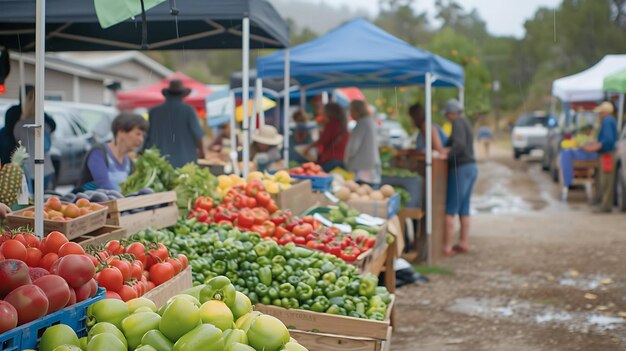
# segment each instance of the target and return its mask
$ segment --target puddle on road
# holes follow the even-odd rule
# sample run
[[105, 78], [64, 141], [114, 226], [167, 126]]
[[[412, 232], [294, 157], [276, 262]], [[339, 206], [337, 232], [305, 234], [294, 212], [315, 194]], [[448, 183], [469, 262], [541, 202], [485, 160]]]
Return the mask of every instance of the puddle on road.
[[458, 313], [490, 319], [505, 320], [517, 323], [540, 325], [552, 325], [564, 327], [573, 332], [589, 333], [587, 332], [604, 333], [609, 331], [616, 336], [626, 340], [626, 321], [622, 318], [599, 314], [595, 311], [583, 312], [569, 312], [556, 307], [516, 300], [508, 300], [501, 298], [485, 298], [465, 297], [456, 299], [452, 305], [446, 309], [450, 312]]
[[512, 193], [508, 188], [513, 171], [506, 166], [493, 161], [489, 161], [481, 165], [479, 176], [483, 179], [488, 179], [488, 189], [481, 195], [473, 196], [471, 206], [474, 213], [482, 213], [505, 214], [525, 212], [532, 210], [533, 206], [529, 203], [523, 200], [523, 198]]

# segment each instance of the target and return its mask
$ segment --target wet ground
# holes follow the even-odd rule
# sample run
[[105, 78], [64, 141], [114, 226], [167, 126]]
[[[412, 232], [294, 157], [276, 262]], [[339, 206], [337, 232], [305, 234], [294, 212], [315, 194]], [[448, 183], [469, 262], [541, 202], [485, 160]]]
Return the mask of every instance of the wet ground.
[[558, 188], [541, 169], [539, 163], [531, 159], [514, 162], [510, 151], [500, 149], [490, 159], [479, 162], [480, 173], [473, 202], [474, 214], [471, 233], [471, 253], [441, 260], [437, 266], [450, 270], [451, 274], [430, 275], [431, 283], [404, 287], [398, 290], [397, 318], [391, 349], [396, 351], [423, 350], [526, 350], [530, 351], [559, 350], [626, 350], [626, 214], [595, 215], [590, 212], [583, 189], [571, 191], [569, 203], [558, 202]]

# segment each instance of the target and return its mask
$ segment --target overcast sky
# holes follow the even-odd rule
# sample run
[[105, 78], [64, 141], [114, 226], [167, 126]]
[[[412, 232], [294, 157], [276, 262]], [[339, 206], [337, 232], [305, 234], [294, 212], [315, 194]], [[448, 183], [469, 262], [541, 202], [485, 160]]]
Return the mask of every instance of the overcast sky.
[[[488, 30], [491, 34], [500, 35], [513, 35], [517, 37], [523, 36], [524, 32], [523, 25], [526, 19], [531, 18], [539, 7], [543, 7], [556, 8], [561, 2], [561, 0], [457, 0], [467, 11], [475, 7], [487, 24]], [[379, 0], [304, 0], [313, 3], [325, 2], [327, 4], [339, 4], [346, 5], [353, 9], [363, 9], [373, 15], [377, 14]], [[435, 0], [417, 0], [417, 11], [421, 11], [427, 10], [431, 16], [434, 12], [434, 6]]]

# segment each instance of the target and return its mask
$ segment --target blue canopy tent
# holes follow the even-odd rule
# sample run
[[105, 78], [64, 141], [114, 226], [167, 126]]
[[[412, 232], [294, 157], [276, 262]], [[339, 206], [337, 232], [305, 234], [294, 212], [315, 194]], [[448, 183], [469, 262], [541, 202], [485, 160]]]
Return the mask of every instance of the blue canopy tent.
[[[356, 19], [341, 26], [323, 36], [301, 45], [258, 58], [256, 64], [258, 76], [264, 80], [281, 78], [287, 71], [292, 80], [296, 82], [301, 90], [311, 90], [336, 87], [377, 88], [395, 86], [425, 85], [426, 94], [426, 129], [430, 132], [432, 124], [431, 87], [459, 88], [461, 104], [463, 101], [464, 72], [462, 67], [448, 60], [424, 50], [412, 46], [386, 32], [365, 19]], [[427, 235], [432, 235], [432, 170], [431, 133], [426, 132], [426, 201]], [[287, 160], [289, 138], [285, 137], [285, 151]], [[289, 89], [289, 85], [285, 82], [284, 95]], [[288, 105], [284, 112], [287, 119]]]

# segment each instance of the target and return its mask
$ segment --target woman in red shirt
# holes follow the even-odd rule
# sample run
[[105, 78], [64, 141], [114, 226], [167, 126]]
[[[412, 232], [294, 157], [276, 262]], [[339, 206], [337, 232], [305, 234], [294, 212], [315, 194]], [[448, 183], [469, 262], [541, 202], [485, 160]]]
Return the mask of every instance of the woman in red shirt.
[[327, 121], [317, 141], [309, 145], [305, 150], [305, 154], [314, 147], [317, 148], [319, 157], [317, 163], [321, 165], [325, 172], [329, 172], [338, 167], [345, 169], [344, 160], [344, 154], [349, 138], [349, 132], [347, 126], [347, 117], [343, 108], [338, 103], [330, 103], [324, 106], [324, 114]]

